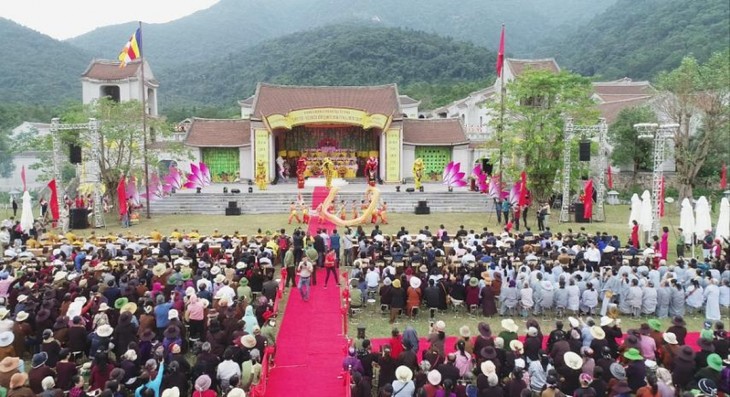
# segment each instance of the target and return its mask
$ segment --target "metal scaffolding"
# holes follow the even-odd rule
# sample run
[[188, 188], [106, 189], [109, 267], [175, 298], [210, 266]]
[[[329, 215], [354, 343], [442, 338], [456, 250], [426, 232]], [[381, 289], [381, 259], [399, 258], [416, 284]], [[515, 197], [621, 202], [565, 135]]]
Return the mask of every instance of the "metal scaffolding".
[[567, 118], [564, 125], [564, 138], [562, 192], [562, 197], [561, 210], [559, 222], [570, 222], [569, 208], [570, 210], [571, 160], [571, 143], [576, 134], [589, 138], [597, 137], [599, 144], [598, 166], [599, 170], [596, 185], [597, 202], [593, 210], [592, 220], [597, 221], [605, 221], [604, 203], [605, 197], [605, 171], [607, 168], [607, 124], [605, 119], [600, 118], [598, 124], [594, 125], [573, 125], [573, 118]]

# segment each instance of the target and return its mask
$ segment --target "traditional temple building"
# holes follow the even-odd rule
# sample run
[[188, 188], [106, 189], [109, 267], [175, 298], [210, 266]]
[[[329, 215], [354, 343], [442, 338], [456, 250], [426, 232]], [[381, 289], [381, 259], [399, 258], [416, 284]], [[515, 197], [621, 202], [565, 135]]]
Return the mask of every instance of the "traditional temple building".
[[439, 178], [446, 164], [452, 160], [468, 164], [471, 160], [469, 145], [462, 122], [457, 118], [441, 120], [418, 118], [418, 106], [420, 102], [398, 93], [397, 85], [342, 87], [287, 86], [259, 83], [254, 95], [239, 102], [242, 118], [238, 120], [223, 120], [195, 118], [190, 121], [184, 141], [197, 161], [205, 162], [211, 170], [212, 180], [221, 182], [254, 179], [255, 164], [262, 161], [266, 166], [269, 179], [273, 180], [280, 169], [287, 169], [294, 174], [296, 160], [302, 155], [308, 158], [307, 177], [321, 177], [321, 163], [324, 158], [330, 158], [335, 164], [339, 177], [350, 180], [362, 177], [365, 163], [369, 157], [378, 157], [380, 178], [385, 182], [397, 183], [412, 176], [412, 164], [416, 157], [422, 157], [426, 165], [426, 174]]

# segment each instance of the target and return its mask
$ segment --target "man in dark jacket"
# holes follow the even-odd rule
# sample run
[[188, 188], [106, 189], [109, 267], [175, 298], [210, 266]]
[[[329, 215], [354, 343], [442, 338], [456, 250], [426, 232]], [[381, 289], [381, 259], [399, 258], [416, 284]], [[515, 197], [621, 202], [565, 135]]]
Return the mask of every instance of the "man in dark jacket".
[[459, 369], [455, 365], [456, 356], [455, 353], [449, 353], [447, 356], [447, 362], [442, 364], [438, 365], [436, 369], [441, 373], [442, 377], [442, 381], [448, 379], [452, 380], [454, 385], [460, 377]]
[[440, 293], [439, 288], [435, 285], [435, 281], [433, 279], [429, 279], [428, 283], [428, 287], [425, 288], [424, 293], [424, 299], [428, 308], [439, 308], [439, 303]]

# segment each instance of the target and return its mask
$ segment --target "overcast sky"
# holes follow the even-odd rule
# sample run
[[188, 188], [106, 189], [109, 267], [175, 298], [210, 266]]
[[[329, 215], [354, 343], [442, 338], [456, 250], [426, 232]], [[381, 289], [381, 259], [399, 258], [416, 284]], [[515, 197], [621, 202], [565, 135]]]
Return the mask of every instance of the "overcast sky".
[[0, 0], [0, 16], [14, 21], [20, 24], [60, 40], [77, 36], [90, 31], [98, 27], [140, 20], [144, 23], [159, 23], [171, 21], [209, 7], [219, 0], [124, 0], [118, 1], [96, 0]]

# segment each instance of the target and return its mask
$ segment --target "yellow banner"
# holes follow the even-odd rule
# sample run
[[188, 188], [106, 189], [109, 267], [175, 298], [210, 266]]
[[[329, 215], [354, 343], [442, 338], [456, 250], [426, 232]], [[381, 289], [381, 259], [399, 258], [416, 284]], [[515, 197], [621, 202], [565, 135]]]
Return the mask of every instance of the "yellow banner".
[[396, 182], [400, 181], [400, 165], [401, 161], [400, 158], [401, 149], [400, 140], [400, 129], [389, 129], [386, 133], [386, 140], [385, 144], [386, 148], [386, 169], [385, 182]]
[[385, 129], [388, 121], [388, 116], [381, 114], [369, 114], [363, 111], [359, 110], [343, 108], [316, 108], [314, 109], [305, 109], [292, 111], [285, 115], [277, 114], [268, 116], [266, 120], [271, 128], [283, 128], [290, 129], [295, 126], [304, 124], [323, 123], [337, 123], [362, 126], [364, 129], [375, 128]]
[[265, 165], [266, 171], [267, 180], [269, 180], [269, 132], [265, 129], [256, 129], [254, 135], [255, 163], [252, 168], [255, 175], [256, 167], [259, 161], [263, 161]]

